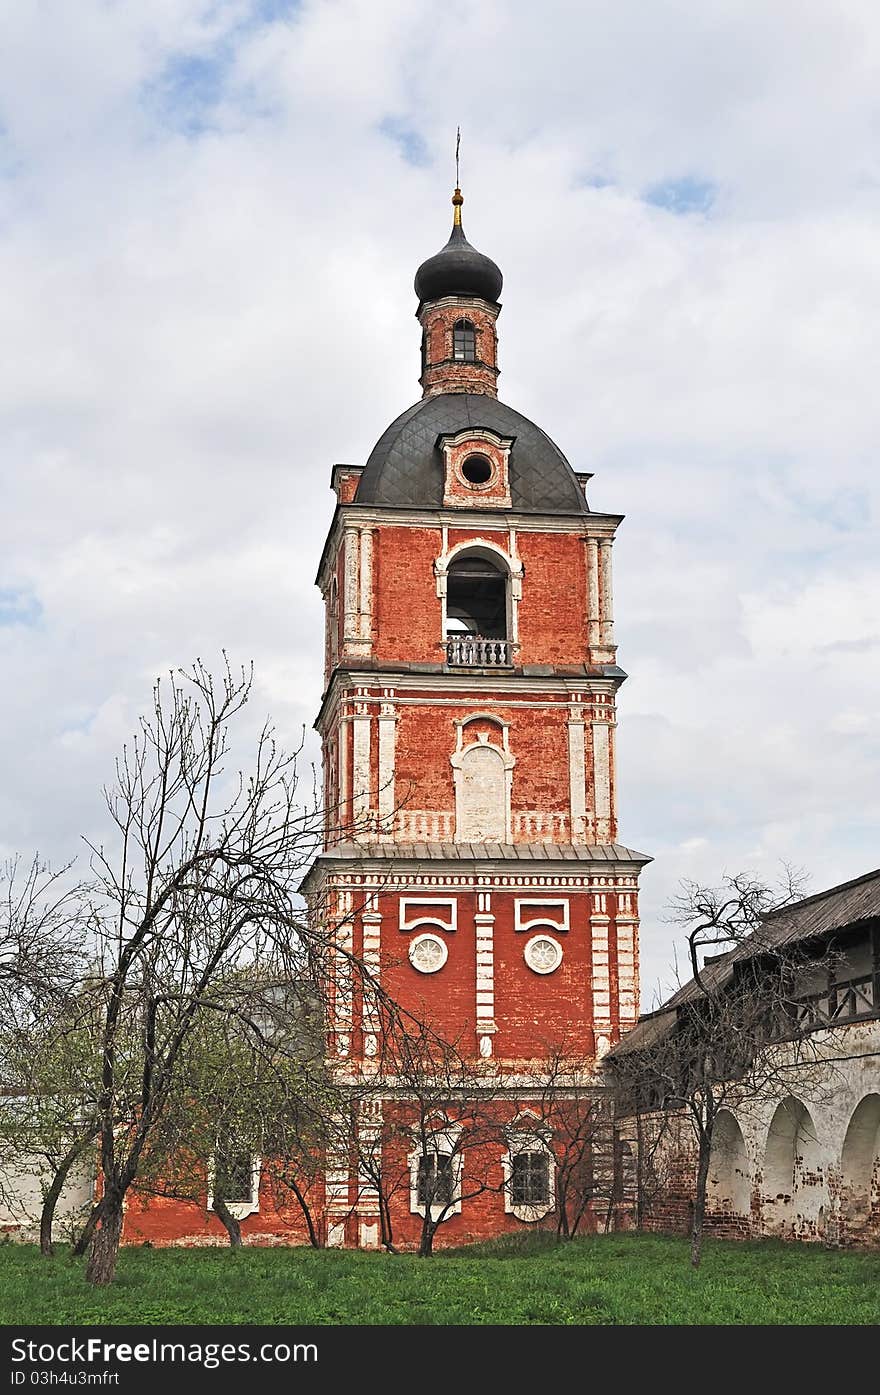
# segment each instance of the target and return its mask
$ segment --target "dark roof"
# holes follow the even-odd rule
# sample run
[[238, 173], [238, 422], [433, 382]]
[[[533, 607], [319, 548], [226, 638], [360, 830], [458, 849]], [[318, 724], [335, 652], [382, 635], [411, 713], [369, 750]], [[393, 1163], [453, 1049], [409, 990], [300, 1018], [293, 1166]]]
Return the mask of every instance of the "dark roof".
[[[823, 937], [880, 917], [880, 868], [862, 876], [768, 913], [761, 927], [726, 954], [719, 955], [701, 969], [701, 976], [710, 989], [721, 987], [732, 976], [735, 963], [793, 944]], [[693, 979], [681, 987], [658, 1009], [641, 1017], [637, 1026], [622, 1039], [612, 1054], [621, 1054], [646, 1047], [672, 1027], [678, 1007], [696, 998], [702, 991]]]
[[471, 428], [482, 428], [514, 440], [508, 461], [512, 509], [540, 513], [588, 514], [587, 500], [566, 457], [539, 427], [507, 405], [488, 395], [465, 393], [445, 393], [424, 398], [403, 412], [384, 432], [370, 454], [358, 486], [356, 502], [383, 506], [424, 508], [442, 506], [444, 486], [444, 462], [437, 438]]
[[452, 235], [442, 250], [421, 264], [415, 276], [414, 287], [420, 303], [451, 295], [472, 296], [492, 302], [498, 302], [503, 283], [503, 276], [496, 263], [478, 251], [467, 241], [461, 223], [453, 225]]

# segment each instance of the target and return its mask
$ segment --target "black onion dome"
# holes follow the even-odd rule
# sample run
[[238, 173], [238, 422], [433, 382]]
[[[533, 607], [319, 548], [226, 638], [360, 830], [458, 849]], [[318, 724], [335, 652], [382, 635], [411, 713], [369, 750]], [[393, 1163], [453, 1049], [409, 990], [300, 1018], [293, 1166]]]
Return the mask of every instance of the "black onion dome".
[[581, 514], [589, 512], [585, 496], [566, 457], [539, 427], [507, 405], [485, 394], [448, 393], [426, 397], [406, 410], [387, 428], [373, 449], [362, 474], [356, 496], [356, 503], [390, 507], [428, 508], [442, 507], [445, 475], [444, 457], [438, 438], [465, 430], [482, 428], [513, 440], [508, 463], [512, 510], [524, 512]]
[[430, 301], [453, 295], [472, 296], [495, 302], [499, 300], [504, 278], [495, 262], [472, 247], [465, 237], [460, 219], [461, 195], [457, 189], [453, 201], [455, 208], [455, 220], [451, 236], [443, 249], [420, 265], [415, 277], [414, 286], [420, 302]]

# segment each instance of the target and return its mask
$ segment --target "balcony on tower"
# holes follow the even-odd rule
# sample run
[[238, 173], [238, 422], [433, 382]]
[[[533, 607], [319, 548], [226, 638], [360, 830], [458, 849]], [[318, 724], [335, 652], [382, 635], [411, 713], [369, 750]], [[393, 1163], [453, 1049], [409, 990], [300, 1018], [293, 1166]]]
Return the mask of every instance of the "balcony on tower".
[[505, 668], [512, 666], [512, 646], [508, 638], [509, 578], [494, 562], [485, 557], [470, 555], [458, 559], [449, 566], [447, 578], [446, 611], [446, 661], [449, 666], [460, 668], [480, 667]]

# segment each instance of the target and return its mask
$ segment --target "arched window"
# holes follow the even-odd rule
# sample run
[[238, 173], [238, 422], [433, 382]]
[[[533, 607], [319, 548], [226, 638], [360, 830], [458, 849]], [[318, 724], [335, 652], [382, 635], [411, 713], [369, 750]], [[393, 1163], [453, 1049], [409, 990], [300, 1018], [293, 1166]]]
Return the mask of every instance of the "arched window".
[[469, 320], [460, 319], [454, 323], [453, 332], [453, 359], [473, 363], [476, 359], [476, 339], [474, 326]]
[[494, 563], [481, 556], [469, 555], [453, 561], [448, 570], [447, 593], [447, 635], [470, 634], [487, 639], [503, 640], [507, 638], [507, 578]]

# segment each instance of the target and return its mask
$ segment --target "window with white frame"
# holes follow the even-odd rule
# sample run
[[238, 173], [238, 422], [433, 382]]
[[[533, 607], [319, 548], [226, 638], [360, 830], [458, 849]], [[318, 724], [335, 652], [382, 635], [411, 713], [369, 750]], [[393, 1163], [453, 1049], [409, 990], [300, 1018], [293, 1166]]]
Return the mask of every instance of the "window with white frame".
[[419, 1205], [424, 1206], [440, 1207], [451, 1204], [454, 1198], [455, 1181], [452, 1155], [445, 1153], [433, 1152], [421, 1155], [418, 1160], [417, 1188]]
[[208, 1209], [215, 1209], [215, 1199], [221, 1199], [233, 1216], [240, 1220], [259, 1210], [260, 1159], [250, 1152], [221, 1137], [213, 1160], [208, 1197]]
[[441, 1129], [418, 1142], [414, 1150], [409, 1156], [410, 1178], [410, 1211], [423, 1216], [428, 1206], [433, 1220], [447, 1217], [461, 1211], [462, 1158], [457, 1150], [459, 1134], [456, 1129]]
[[523, 1151], [512, 1155], [510, 1183], [511, 1202], [514, 1207], [525, 1207], [544, 1206], [549, 1203], [550, 1189], [550, 1155], [541, 1148], [530, 1151]]
[[505, 1211], [528, 1223], [543, 1219], [555, 1207], [555, 1159], [546, 1134], [537, 1116], [527, 1111], [513, 1123], [509, 1133], [509, 1152], [503, 1160], [505, 1203]]

